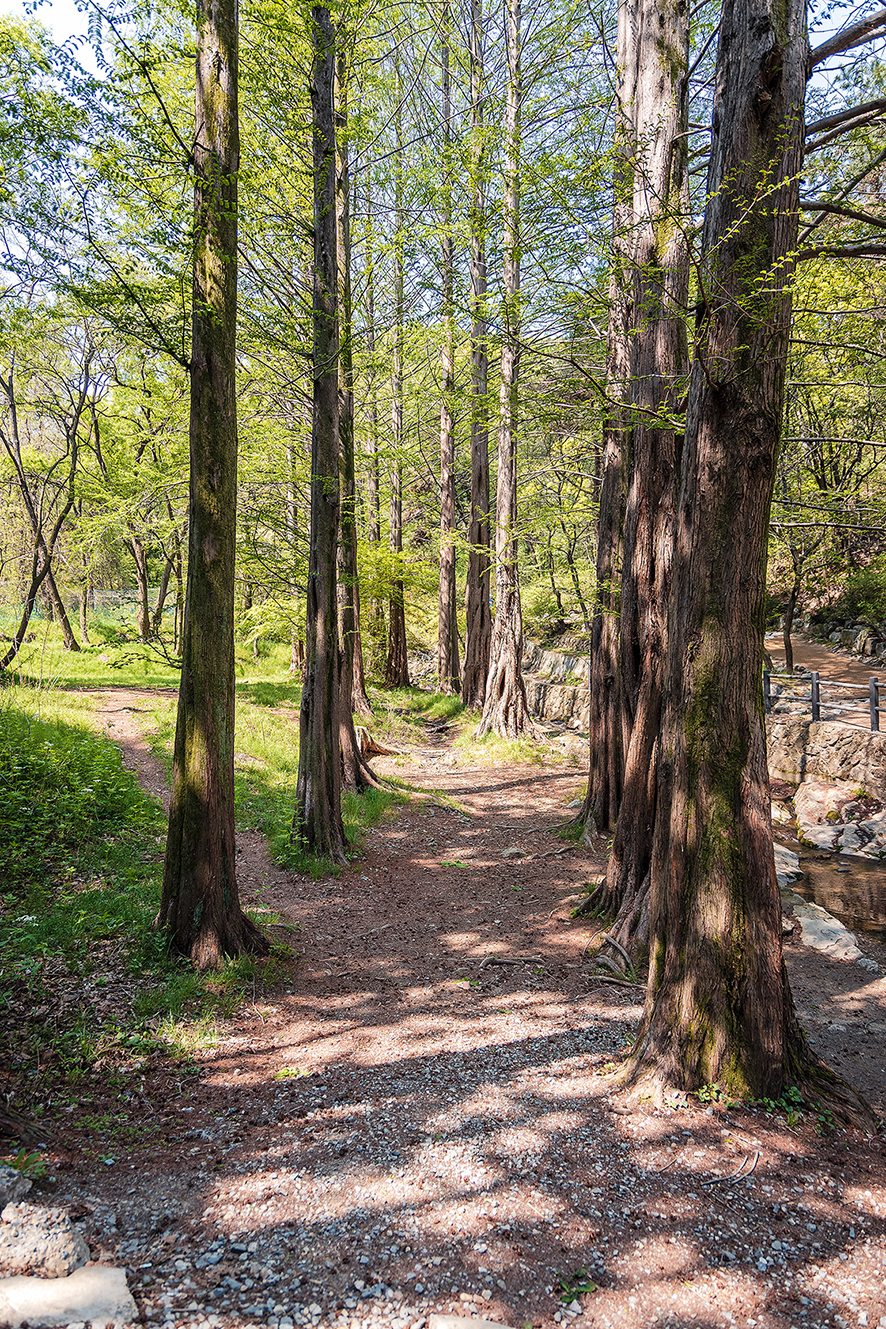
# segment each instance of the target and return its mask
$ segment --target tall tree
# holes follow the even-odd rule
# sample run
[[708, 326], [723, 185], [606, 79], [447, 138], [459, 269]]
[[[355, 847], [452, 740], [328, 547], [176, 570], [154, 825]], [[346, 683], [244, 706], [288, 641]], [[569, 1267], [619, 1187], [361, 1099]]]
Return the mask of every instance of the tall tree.
[[237, 488], [236, 331], [237, 305], [237, 177], [239, 162], [237, 0], [197, 0], [196, 119], [193, 154], [195, 175], [190, 416], [189, 562], [171, 803], [161, 902], [157, 922], [173, 946], [201, 968], [211, 968], [244, 951], [267, 952], [268, 942], [239, 906], [235, 862], [234, 743], [235, 676], [234, 649], [235, 532]]
[[353, 762], [345, 750], [344, 743], [350, 744], [353, 722], [349, 717], [354, 709], [367, 716], [373, 711], [366, 693], [360, 627], [360, 599], [357, 554], [356, 490], [354, 443], [354, 398], [353, 319], [351, 284], [351, 192], [348, 139], [348, 57], [345, 32], [340, 32], [336, 59], [336, 132], [337, 154], [336, 200], [339, 320], [341, 332], [340, 370], [340, 411], [341, 529], [338, 564], [341, 672], [342, 684], [343, 755], [346, 773]]
[[441, 73], [443, 153], [441, 259], [442, 279], [442, 336], [440, 358], [441, 380], [440, 433], [440, 492], [441, 496], [437, 666], [439, 686], [444, 693], [458, 693], [460, 683], [454, 531], [455, 519], [455, 441], [454, 392], [455, 344], [453, 205], [452, 196], [452, 106], [450, 69], [451, 15], [449, 1], [444, 0], [441, 22]]
[[[619, 24], [622, 116], [628, 123], [629, 161], [620, 163], [630, 216], [628, 231], [618, 242], [628, 248], [628, 266], [619, 273], [628, 288], [615, 314], [620, 319], [626, 303], [630, 331], [627, 346], [628, 384], [620, 394], [622, 425], [620, 439], [626, 486], [621, 534], [617, 677], [606, 698], [617, 714], [608, 722], [618, 727], [624, 762], [617, 823], [605, 883], [596, 901], [607, 914], [621, 913], [613, 931], [644, 942], [648, 916], [648, 878], [656, 811], [656, 767], [667, 642], [667, 615], [682, 421], [680, 417], [688, 370], [686, 327], [689, 267], [687, 235], [688, 21], [685, 6], [677, 0], [638, 0], [635, 22]], [[604, 540], [608, 532], [601, 512]]]
[[409, 686], [409, 676], [405, 613], [405, 588], [400, 564], [403, 550], [403, 485], [405, 313], [404, 294], [404, 246], [405, 242], [403, 108], [403, 95], [399, 47], [394, 55], [395, 89], [394, 123], [396, 144], [393, 254], [394, 322], [391, 367], [392, 389], [392, 433], [393, 457], [391, 471], [390, 517], [390, 544], [395, 563], [389, 599], [389, 629], [385, 681], [395, 687]]
[[521, 0], [508, 0], [506, 15], [507, 88], [506, 101], [506, 137], [503, 212], [504, 223], [503, 244], [503, 326], [501, 355], [496, 506], [496, 603], [483, 714], [477, 729], [478, 737], [490, 731], [511, 739], [521, 734], [528, 720], [528, 707], [522, 674], [523, 634], [517, 550], [517, 456], [521, 314], [520, 298], [521, 254], [520, 216], [522, 79], [521, 74]]
[[471, 239], [470, 281], [471, 285], [471, 477], [468, 568], [466, 586], [466, 628], [464, 665], [461, 700], [466, 707], [481, 708], [484, 702], [492, 631], [490, 595], [490, 493], [488, 443], [488, 411], [487, 274], [485, 224], [485, 97], [483, 51], [484, 32], [482, 0], [471, 0], [470, 33], [470, 82], [471, 118], [469, 223]]
[[658, 769], [659, 805], [652, 864], [651, 964], [646, 1004], [628, 1073], [689, 1088], [715, 1082], [744, 1097], [778, 1097], [790, 1084], [826, 1086], [837, 1096], [836, 1077], [812, 1056], [797, 1020], [782, 955], [780, 903], [774, 868], [761, 682], [767, 528], [783, 409], [808, 62], [805, 0], [727, 0], [721, 22], [701, 266], [697, 342], [691, 381], [673, 563], [664, 715]]
[[300, 746], [292, 840], [337, 863], [346, 862], [346, 844], [341, 812], [340, 692], [336, 568], [340, 521], [339, 444], [339, 374], [338, 267], [336, 233], [336, 155], [333, 95], [335, 68], [335, 37], [328, 9], [318, 5], [311, 10], [313, 56], [311, 86], [314, 200], [313, 345], [313, 384], [310, 551], [307, 594], [306, 657], [300, 713]]

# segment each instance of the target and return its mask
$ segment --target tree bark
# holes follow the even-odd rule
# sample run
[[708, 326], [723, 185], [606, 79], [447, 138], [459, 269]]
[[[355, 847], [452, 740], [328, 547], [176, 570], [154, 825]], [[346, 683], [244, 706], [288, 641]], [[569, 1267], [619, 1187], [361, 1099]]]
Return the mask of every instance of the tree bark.
[[135, 563], [137, 587], [137, 628], [139, 640], [146, 643], [151, 637], [151, 623], [148, 593], [148, 569], [147, 554], [143, 542], [134, 534], [123, 543], [131, 554]]
[[311, 9], [313, 56], [311, 87], [313, 126], [314, 242], [313, 306], [313, 387], [310, 548], [306, 614], [306, 657], [300, 715], [300, 747], [292, 841], [340, 864], [346, 863], [346, 844], [341, 810], [340, 691], [336, 570], [340, 517], [339, 466], [339, 374], [338, 269], [336, 235], [336, 162], [333, 90], [335, 63], [335, 39], [328, 9], [316, 5]]
[[360, 599], [357, 554], [356, 497], [354, 434], [353, 326], [351, 284], [350, 182], [348, 154], [348, 80], [347, 57], [342, 33], [337, 57], [336, 100], [336, 133], [337, 151], [336, 204], [339, 316], [341, 335], [341, 349], [339, 365], [340, 389], [340, 449], [341, 527], [338, 562], [339, 623], [342, 690], [342, 747], [346, 775], [355, 762], [346, 755], [346, 747], [353, 745], [354, 759], [360, 756], [353, 725], [352, 711], [356, 710], [365, 716], [372, 715], [372, 708], [366, 693], [360, 629]]
[[268, 942], [240, 908], [235, 867], [234, 735], [235, 682], [234, 655], [235, 524], [237, 489], [236, 329], [237, 300], [238, 25], [236, 0], [197, 0], [197, 26], [193, 300], [190, 375], [190, 427], [189, 556], [172, 793], [161, 902], [156, 922], [174, 949], [191, 958], [197, 968], [213, 968], [244, 951], [267, 952]]
[[402, 91], [398, 52], [395, 56], [395, 131], [396, 145], [395, 190], [394, 285], [395, 322], [392, 361], [392, 426], [394, 458], [391, 479], [390, 514], [390, 545], [398, 569], [392, 580], [389, 601], [389, 629], [385, 681], [389, 686], [408, 687], [409, 683], [405, 613], [405, 587], [399, 570], [402, 559], [402, 453], [404, 435], [403, 416], [404, 306], [404, 232], [405, 228], [403, 166]]
[[361, 752], [354, 725], [354, 708], [366, 715], [373, 713], [365, 690], [360, 645], [354, 441], [354, 381], [352, 347], [351, 253], [350, 232], [350, 187], [347, 138], [348, 126], [348, 73], [344, 37], [341, 33], [336, 59], [335, 104], [337, 164], [336, 175], [336, 225], [339, 327], [341, 331], [339, 363], [339, 459], [341, 494], [341, 518], [337, 565], [340, 692], [339, 714], [343, 788], [354, 793], [378, 784]]
[[490, 492], [488, 446], [488, 413], [487, 274], [485, 228], [485, 185], [486, 156], [484, 136], [485, 95], [483, 63], [483, 23], [482, 0], [471, 0], [471, 39], [470, 52], [472, 133], [470, 175], [471, 287], [471, 342], [472, 364], [471, 403], [471, 483], [468, 572], [466, 586], [466, 625], [465, 652], [461, 700], [466, 707], [481, 709], [484, 705], [492, 634], [492, 617], [490, 599]]
[[521, 0], [507, 0], [506, 31], [508, 74], [506, 109], [506, 131], [503, 246], [504, 260], [503, 339], [501, 357], [496, 506], [496, 603], [483, 714], [476, 732], [478, 738], [491, 731], [502, 737], [515, 738], [522, 733], [530, 717], [521, 670], [523, 647], [516, 526], [517, 508], [517, 448], [520, 328], [520, 175], [522, 83], [521, 74]]
[[636, 17], [631, 5], [621, 4], [618, 11], [617, 64], [619, 71], [613, 189], [613, 235], [609, 289], [606, 374], [607, 408], [602, 431], [594, 598], [589, 665], [589, 773], [587, 794], [579, 820], [585, 829], [585, 838], [615, 829], [622, 796], [626, 742], [623, 731], [618, 649], [624, 519], [630, 439], [627, 411], [631, 379], [630, 332], [633, 325], [631, 239], [633, 216], [633, 105], [635, 94], [636, 64], [632, 58]]
[[737, 1097], [778, 1097], [789, 1085], [824, 1087], [837, 1079], [811, 1053], [797, 1021], [782, 956], [780, 903], [774, 868], [761, 680], [768, 522], [783, 408], [808, 56], [804, 0], [728, 0], [723, 11], [717, 64], [712, 146], [700, 271], [699, 325], [690, 392], [673, 564], [665, 702], [658, 775], [660, 808], [652, 862], [651, 966], [645, 1007], [627, 1076], [690, 1089], [717, 1082]]
[[[366, 533], [368, 542], [378, 548], [381, 542], [381, 491], [378, 434], [377, 371], [376, 357], [374, 260], [371, 187], [367, 179], [366, 205], [367, 225], [366, 251], [366, 352], [370, 375], [366, 447], [368, 458], [368, 497], [366, 511]], [[370, 604], [368, 632], [371, 648], [371, 665], [378, 670], [382, 669], [385, 663], [387, 630], [383, 600], [374, 595]]]
[[648, 888], [657, 799], [656, 767], [667, 644], [667, 619], [681, 434], [672, 422], [679, 414], [689, 370], [685, 325], [689, 272], [687, 221], [688, 24], [685, 6], [678, 0], [639, 0], [636, 24], [629, 25], [625, 50], [618, 60], [632, 98], [622, 113], [631, 118], [632, 222], [629, 235], [632, 330], [630, 341], [630, 421], [621, 569], [618, 669], [619, 720], [624, 763], [617, 823], [604, 886], [595, 902], [605, 913], [618, 915], [610, 933], [624, 945], [648, 940]]
[[452, 229], [452, 177], [450, 50], [450, 9], [448, 0], [444, 0], [441, 27], [441, 61], [443, 154], [441, 267], [442, 271], [442, 312], [440, 438], [440, 486], [441, 496], [437, 666], [440, 691], [450, 695], [459, 692], [460, 681], [454, 532], [455, 520], [455, 427], [453, 405], [455, 346], [454, 281], [454, 245]]

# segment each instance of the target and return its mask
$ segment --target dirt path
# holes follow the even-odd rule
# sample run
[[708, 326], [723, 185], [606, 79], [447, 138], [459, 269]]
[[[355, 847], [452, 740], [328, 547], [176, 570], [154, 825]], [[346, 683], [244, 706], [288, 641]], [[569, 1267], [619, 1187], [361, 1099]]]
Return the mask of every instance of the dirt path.
[[[272, 906], [300, 929], [278, 986], [193, 1050], [191, 1066], [152, 1065], [128, 1093], [110, 1092], [68, 1118], [53, 1203], [72, 1205], [99, 1258], [125, 1264], [144, 1319], [167, 1326], [305, 1325], [407, 1329], [437, 1312], [482, 1316], [514, 1326], [549, 1326], [572, 1317], [594, 1326], [698, 1325], [781, 1329], [876, 1324], [886, 1313], [886, 1171], [880, 1142], [841, 1132], [815, 1135], [815, 1122], [695, 1102], [624, 1112], [611, 1097], [605, 1070], [630, 1039], [643, 992], [595, 979], [581, 955], [598, 924], [570, 921], [571, 903], [604, 862], [552, 835], [583, 780], [581, 769], [454, 766], [439, 734], [390, 769], [445, 801], [415, 800], [369, 834], [364, 855], [338, 878], [313, 881], [272, 867], [259, 846], [243, 843], [242, 895]], [[855, 1070], [882, 1057], [886, 1016], [882, 981], [806, 952], [794, 981], [819, 1037], [840, 1038]], [[102, 722], [153, 792], [162, 793], [163, 773], [139, 735], [145, 694], [123, 689], [108, 695]], [[864, 991], [866, 1018], [859, 1022], [851, 1001]], [[817, 1024], [838, 1011], [844, 1033]], [[883, 1023], [868, 1017], [873, 1000]]]
[[[867, 699], [870, 676], [878, 676], [880, 685], [880, 705], [886, 705], [886, 674], [871, 663], [851, 656], [848, 651], [831, 649], [803, 635], [793, 637], [793, 652], [794, 664], [819, 673], [821, 678], [822, 719], [836, 719], [859, 728], [870, 730], [869, 703]], [[767, 637], [766, 644], [776, 669], [783, 669], [785, 660], [783, 644], [780, 637]], [[852, 684], [851, 688], [827, 686], [829, 682], [836, 684]], [[850, 708], [839, 712], [831, 708], [844, 705]], [[881, 726], [886, 727], [886, 715], [880, 715]]]

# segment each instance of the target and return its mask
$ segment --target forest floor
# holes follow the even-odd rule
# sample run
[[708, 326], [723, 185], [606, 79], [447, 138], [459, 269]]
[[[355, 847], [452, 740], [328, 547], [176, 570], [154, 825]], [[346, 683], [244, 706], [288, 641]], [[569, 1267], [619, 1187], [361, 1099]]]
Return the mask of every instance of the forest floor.
[[[259, 834], [239, 836], [242, 899], [277, 911], [298, 954], [279, 963], [278, 980], [196, 1043], [185, 1063], [154, 1058], [124, 1092], [96, 1071], [83, 1086], [83, 1102], [48, 1123], [56, 1141], [47, 1158], [55, 1180], [39, 1182], [34, 1196], [70, 1208], [98, 1261], [125, 1265], [143, 1320], [167, 1326], [421, 1326], [434, 1312], [482, 1317], [521, 1329], [575, 1320], [592, 1326], [748, 1326], [752, 1329], [886, 1326], [886, 1158], [881, 1140], [834, 1127], [824, 1111], [785, 1112], [696, 1099], [627, 1107], [609, 1078], [641, 1012], [642, 989], [595, 976], [584, 952], [600, 923], [570, 918], [572, 908], [604, 866], [604, 856], [557, 838], [585, 776], [580, 766], [481, 766], [452, 748], [444, 725], [374, 766], [424, 791], [368, 833], [362, 853], [340, 876], [314, 881], [272, 865]], [[800, 1016], [821, 1051], [886, 1115], [886, 981], [788, 940], [786, 954]], [[142, 733], [149, 695], [121, 688], [105, 692], [100, 721], [145, 785], [163, 798], [167, 782]], [[100, 1001], [131, 1002], [132, 977], [110, 971]], [[862, 938], [863, 952], [886, 965], [883, 946]]]

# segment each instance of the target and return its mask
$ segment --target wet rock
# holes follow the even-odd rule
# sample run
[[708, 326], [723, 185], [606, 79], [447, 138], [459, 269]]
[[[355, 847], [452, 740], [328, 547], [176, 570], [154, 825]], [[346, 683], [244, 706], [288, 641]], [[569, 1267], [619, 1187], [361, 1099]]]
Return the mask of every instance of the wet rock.
[[22, 1202], [7, 1205], [0, 1215], [0, 1275], [36, 1274], [44, 1278], [58, 1278], [69, 1274], [87, 1262], [90, 1250], [64, 1210], [43, 1207]]

